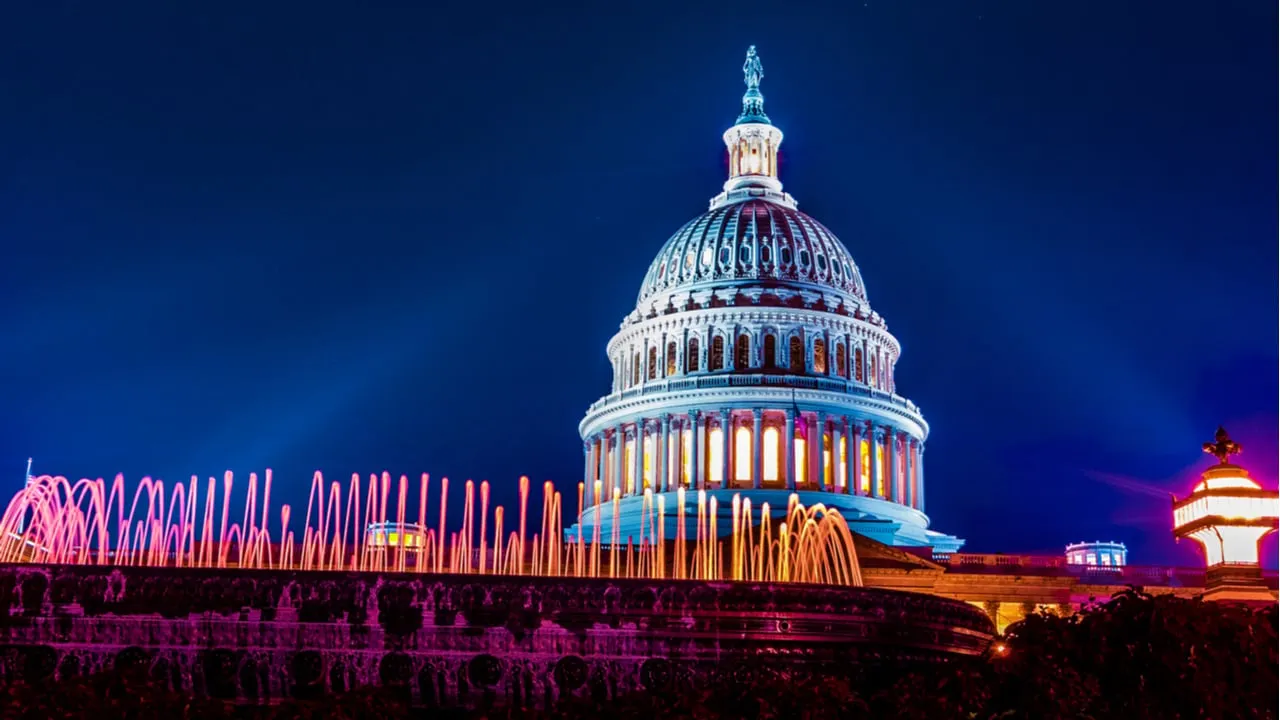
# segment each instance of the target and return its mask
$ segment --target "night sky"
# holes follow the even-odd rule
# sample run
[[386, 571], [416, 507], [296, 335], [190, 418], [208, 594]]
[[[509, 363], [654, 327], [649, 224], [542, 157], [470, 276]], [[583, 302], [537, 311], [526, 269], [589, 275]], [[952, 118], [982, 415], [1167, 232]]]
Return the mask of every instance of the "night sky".
[[904, 346], [897, 384], [932, 424], [927, 455], [928, 511], [936, 528], [968, 539], [970, 551], [1058, 552], [1072, 540], [1124, 540], [1135, 564], [1200, 563], [1193, 546], [1172, 540], [1168, 491], [1185, 493], [1210, 459], [1198, 450], [1221, 422], [1246, 446], [1242, 462], [1269, 488], [1277, 479], [1277, 3], [1258, 0], [1175, 2], [935, 0], [804, 3], [402, 3], [40, 2], [8, 5], [0, 17], [0, 470], [17, 491], [28, 455], [39, 473], [176, 480], [274, 468], [276, 497], [303, 511], [311, 473], [388, 472], [491, 480], [498, 502], [511, 503], [519, 474], [572, 487], [583, 469], [577, 422], [610, 385], [604, 345], [633, 306], [645, 270], [665, 240], [719, 191], [726, 167], [720, 136], [739, 112], [743, 52], [756, 43], [764, 63], [766, 111], [784, 133], [782, 179], [802, 208], [836, 232], [859, 263], [872, 303]]

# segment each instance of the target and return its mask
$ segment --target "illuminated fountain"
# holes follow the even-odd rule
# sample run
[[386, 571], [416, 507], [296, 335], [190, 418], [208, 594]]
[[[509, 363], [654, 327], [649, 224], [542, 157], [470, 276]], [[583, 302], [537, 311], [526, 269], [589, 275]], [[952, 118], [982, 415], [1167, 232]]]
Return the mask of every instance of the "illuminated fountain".
[[[416, 509], [410, 505], [411, 483], [407, 476], [372, 475], [363, 491], [360, 475], [353, 475], [346, 487], [314, 474], [304, 522], [298, 533], [290, 526], [294, 516], [289, 505], [282, 505], [273, 532], [271, 507], [272, 472], [268, 469], [260, 486], [258, 474], [249, 475], [240, 522], [229, 522], [235, 479], [228, 471], [220, 484], [211, 477], [201, 503], [201, 484], [195, 476], [187, 485], [144, 478], [129, 498], [122, 475], [109, 485], [101, 479], [72, 482], [62, 477], [40, 476], [13, 498], [0, 522], [0, 536], [9, 539], [0, 549], [0, 562], [121, 566], [440, 573], [593, 578], [680, 579], [818, 583], [851, 586], [863, 584], [852, 535], [839, 513], [818, 505], [806, 508], [792, 495], [783, 521], [773, 524], [767, 503], [754, 513], [750, 500], [732, 499], [732, 526], [726, 534], [717, 528], [717, 499], [697, 493], [696, 534], [686, 538], [685, 491], [678, 492], [674, 537], [668, 537], [665, 497], [645, 493], [640, 536], [621, 537], [617, 524], [605, 535], [597, 522], [590, 537], [564, 532], [562, 495], [545, 482], [537, 532], [528, 526], [530, 482], [521, 477], [518, 525], [506, 533], [504, 508], [489, 505], [489, 483], [480, 482], [478, 504], [473, 481], [464, 484], [461, 526], [448, 530], [448, 478], [440, 481], [437, 527], [428, 527], [430, 476], [423, 474], [416, 486]], [[406, 542], [377, 542], [378, 534], [360, 542], [368, 527]], [[580, 516], [585, 490], [580, 482], [576, 500]]]
[[1264, 489], [1241, 467], [1228, 462], [1230, 457], [1241, 452], [1241, 446], [1232, 440], [1224, 428], [1219, 427], [1213, 442], [1204, 444], [1203, 449], [1217, 459], [1218, 463], [1206, 470], [1190, 495], [1181, 499], [1173, 498], [1174, 533], [1177, 538], [1189, 538], [1204, 547], [1207, 569], [1205, 599], [1274, 602], [1274, 596], [1262, 581], [1259, 559], [1259, 543], [1264, 536], [1276, 530], [1280, 520], [1280, 495]]
[[716, 500], [699, 492], [688, 524], [681, 496], [670, 524], [662, 496], [645, 503], [644, 531], [636, 538], [597, 522], [590, 536], [563, 530], [563, 497], [549, 484], [542, 486], [541, 513], [529, 516], [530, 484], [522, 478], [517, 518], [489, 505], [489, 484], [464, 483], [460, 525], [449, 528], [448, 481], [439, 482], [437, 506], [429, 506], [430, 478], [353, 477], [345, 487], [315, 474], [303, 523], [297, 528], [289, 506], [272, 509], [270, 472], [248, 477], [242, 514], [232, 523], [233, 477], [184, 484], [145, 479], [130, 494], [119, 476], [112, 483], [41, 476], [14, 497], [0, 524], [0, 644], [13, 649], [0, 657], [0, 678], [73, 675], [114, 667], [141, 667], [175, 687], [238, 702], [262, 702], [375, 684], [398, 686], [415, 706], [547, 707], [575, 697], [605, 698], [703, 685], [715, 678], [749, 682], [760, 673], [822, 672], [867, 677], [986, 651], [994, 630], [984, 612], [967, 604], [928, 595], [863, 588], [853, 535], [837, 512], [791, 500], [779, 523], [769, 508], [733, 499], [727, 533], [718, 528]]

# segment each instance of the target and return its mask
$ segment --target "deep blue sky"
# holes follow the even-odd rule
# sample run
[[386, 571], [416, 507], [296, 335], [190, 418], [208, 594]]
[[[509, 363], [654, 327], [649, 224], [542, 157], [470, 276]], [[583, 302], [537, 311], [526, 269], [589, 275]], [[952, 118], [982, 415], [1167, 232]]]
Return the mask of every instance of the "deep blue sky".
[[493, 480], [498, 500], [510, 502], [518, 474], [575, 483], [583, 465], [576, 427], [586, 407], [610, 386], [604, 344], [633, 305], [644, 271], [666, 238], [718, 192], [725, 165], [719, 135], [738, 113], [743, 51], [754, 42], [764, 59], [767, 112], [786, 134], [783, 180], [804, 209], [839, 234], [861, 267], [872, 302], [904, 345], [897, 383], [929, 419], [928, 503], [936, 527], [969, 539], [973, 551], [1057, 551], [1075, 539], [1123, 539], [1136, 563], [1198, 562], [1194, 551], [1171, 540], [1168, 491], [1185, 492], [1206, 461], [1198, 446], [1223, 422], [1246, 444], [1245, 464], [1270, 487], [1277, 476], [1277, 6], [1275, 2], [949, 1], [794, 3], [403, 3], [44, 2], [0, 10], [0, 465], [16, 490], [28, 454], [42, 473], [175, 479], [275, 468], [278, 496], [301, 507], [314, 468], [336, 478], [382, 470]]

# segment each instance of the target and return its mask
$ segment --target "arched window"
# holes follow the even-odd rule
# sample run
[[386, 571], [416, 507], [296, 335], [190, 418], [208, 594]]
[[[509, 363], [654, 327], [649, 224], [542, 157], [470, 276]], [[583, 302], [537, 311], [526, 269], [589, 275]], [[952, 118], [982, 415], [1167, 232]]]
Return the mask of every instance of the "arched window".
[[847, 378], [848, 374], [845, 349], [843, 341], [837, 345], [835, 350], [836, 374], [842, 378]]
[[752, 472], [752, 445], [751, 430], [744, 426], [738, 428], [734, 434], [734, 481], [750, 483]]
[[763, 367], [767, 369], [776, 369], [777, 342], [776, 337], [771, 331], [764, 335], [763, 344]]
[[814, 372], [817, 374], [826, 374], [827, 370], [827, 358], [825, 341], [819, 337], [814, 344]]
[[793, 335], [789, 341], [789, 367], [792, 373], [803, 373], [805, 368], [803, 342], [799, 335]]
[[865, 381], [864, 371], [863, 354], [861, 348], [855, 348], [853, 356], [854, 374], [854, 378], [857, 382], [862, 383]]
[[768, 427], [763, 430], [762, 456], [763, 466], [763, 482], [777, 483], [779, 479], [779, 450], [780, 433], [776, 427]]
[[697, 338], [690, 338], [688, 342], [686, 358], [686, 373], [690, 373], [697, 372], [699, 368], [699, 342]]
[[658, 366], [657, 349], [656, 347], [650, 346], [648, 354], [648, 364], [647, 377], [650, 381], [656, 379]]
[[640, 381], [641, 361], [639, 352], [633, 353], [632, 366], [632, 373], [631, 385], [637, 385]]
[[666, 376], [674, 376], [677, 371], [677, 363], [676, 352], [677, 348], [676, 343], [673, 341], [668, 343], [666, 355]]
[[716, 335], [712, 340], [710, 349], [709, 370], [724, 370], [724, 337], [720, 335]]
[[744, 334], [740, 334], [737, 338], [735, 345], [735, 352], [734, 357], [735, 369], [742, 370], [750, 367], [750, 340], [748, 335]]
[[870, 371], [871, 385], [878, 388], [878, 377], [877, 356], [874, 352], [870, 357]]

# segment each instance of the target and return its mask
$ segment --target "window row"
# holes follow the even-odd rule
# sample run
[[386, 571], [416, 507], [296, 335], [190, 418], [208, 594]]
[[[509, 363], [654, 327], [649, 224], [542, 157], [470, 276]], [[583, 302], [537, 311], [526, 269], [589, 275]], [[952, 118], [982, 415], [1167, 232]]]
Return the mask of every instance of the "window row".
[[819, 335], [806, 345], [801, 333], [793, 333], [786, 339], [785, 352], [780, 352], [778, 335], [765, 331], [761, 342], [753, 344], [752, 335], [745, 333], [737, 334], [731, 354], [726, 354], [726, 336], [715, 333], [705, 353], [698, 337], [690, 337], [685, 344], [671, 339], [660, 357], [658, 345], [649, 345], [645, 352], [633, 348], [629, 356], [623, 355], [614, 358], [614, 390], [619, 391], [653, 380], [702, 372], [743, 371], [783, 372], [836, 377], [868, 385], [876, 389], [893, 391], [893, 369], [887, 355], [877, 345], [865, 350], [861, 340], [833, 342], [834, 352], [829, 352], [826, 339]]

